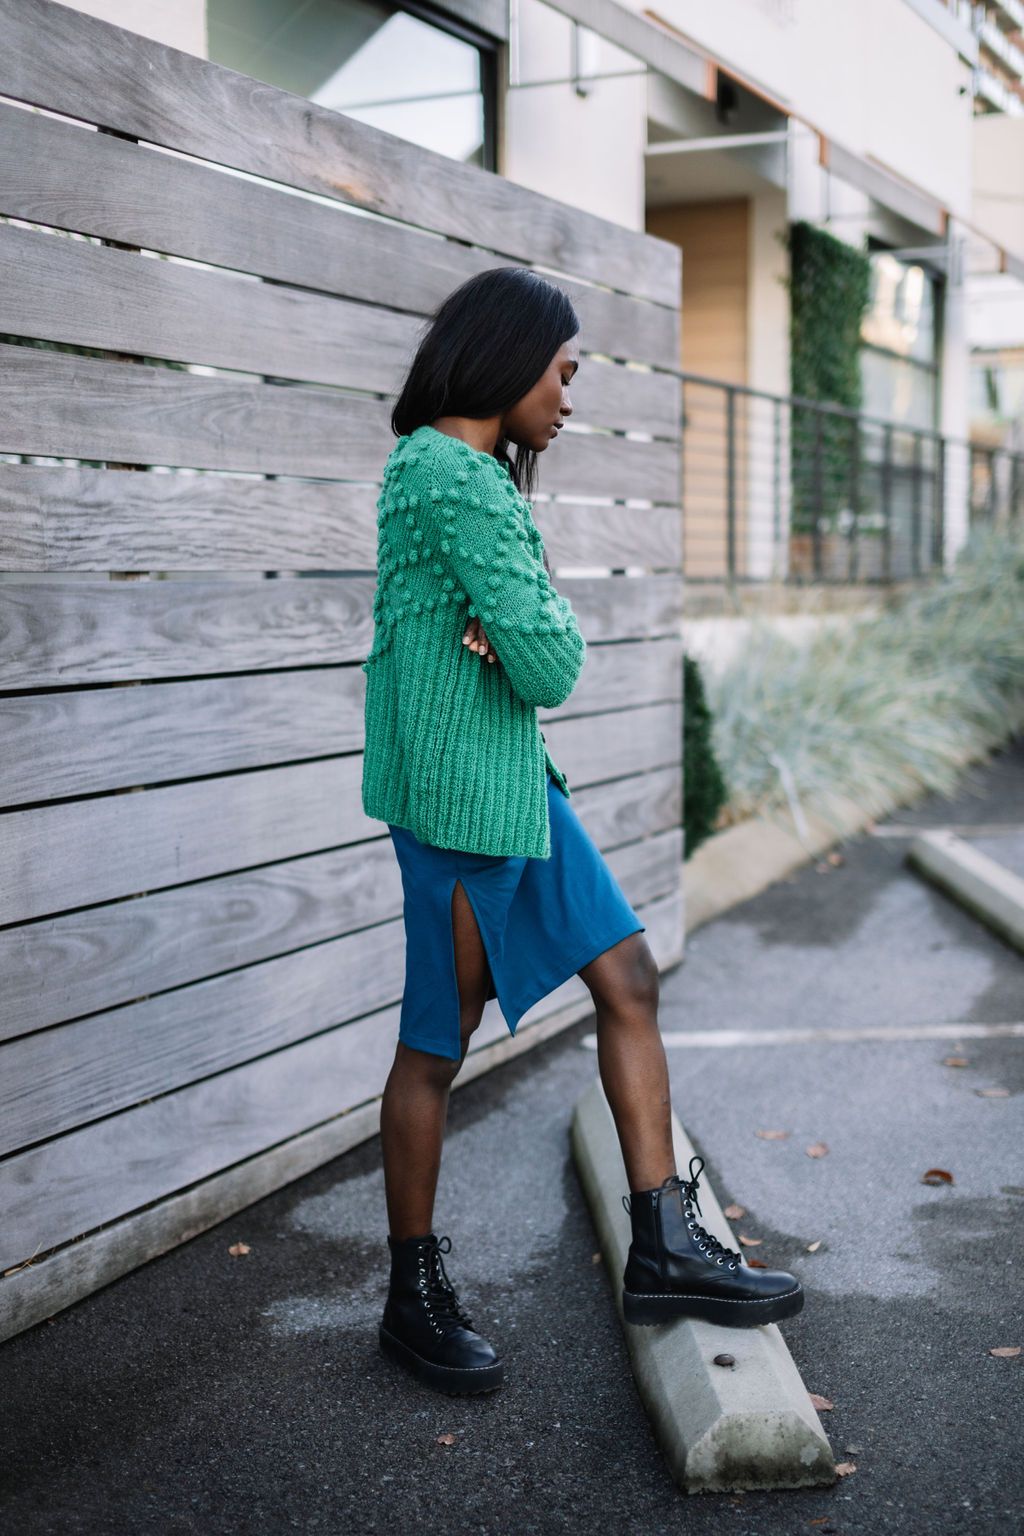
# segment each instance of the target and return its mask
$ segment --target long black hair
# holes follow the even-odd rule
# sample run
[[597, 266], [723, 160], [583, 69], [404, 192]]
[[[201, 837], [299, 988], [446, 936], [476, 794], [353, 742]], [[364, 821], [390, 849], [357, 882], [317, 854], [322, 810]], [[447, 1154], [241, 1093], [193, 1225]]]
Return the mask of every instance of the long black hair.
[[[509, 266], [483, 270], [460, 285], [443, 300], [422, 337], [390, 419], [395, 436], [405, 435], [443, 415], [458, 415], [481, 419], [508, 409], [529, 392], [546, 369], [560, 346], [579, 331], [579, 319], [570, 299], [559, 287], [528, 268]], [[519, 446], [514, 460], [508, 455], [509, 440], [502, 434], [495, 445], [495, 457], [505, 464], [521, 495], [531, 497], [537, 478], [537, 453]]]

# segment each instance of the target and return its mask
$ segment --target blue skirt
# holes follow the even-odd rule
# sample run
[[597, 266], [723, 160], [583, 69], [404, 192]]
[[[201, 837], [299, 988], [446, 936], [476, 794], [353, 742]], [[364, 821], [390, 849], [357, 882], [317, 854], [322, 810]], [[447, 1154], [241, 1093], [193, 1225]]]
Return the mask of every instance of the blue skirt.
[[551, 839], [551, 858], [503, 857], [445, 849], [420, 842], [409, 829], [388, 823], [403, 882], [406, 969], [398, 1038], [408, 1046], [455, 1060], [461, 1056], [460, 1013], [452, 922], [452, 896], [456, 881], [461, 881], [474, 912], [489, 963], [491, 979], [488, 999], [496, 998], [512, 1036], [522, 1015], [602, 952], [630, 934], [646, 930], [570, 802], [548, 772], [547, 789]]

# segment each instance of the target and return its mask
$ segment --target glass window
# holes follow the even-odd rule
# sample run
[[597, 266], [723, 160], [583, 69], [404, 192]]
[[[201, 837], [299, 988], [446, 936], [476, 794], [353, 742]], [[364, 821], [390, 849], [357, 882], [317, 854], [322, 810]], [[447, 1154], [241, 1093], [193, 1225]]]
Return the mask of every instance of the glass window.
[[237, 0], [207, 0], [208, 52], [210, 59], [453, 158], [495, 170], [493, 119], [493, 55], [489, 44], [455, 21], [442, 23], [418, 6], [402, 7], [373, 0]]
[[938, 379], [937, 278], [922, 265], [902, 262], [889, 251], [875, 249], [868, 252], [871, 270], [869, 302], [861, 324], [862, 351], [861, 356], [862, 408], [865, 413], [914, 426], [934, 428], [937, 417], [937, 387]]
[[910, 362], [870, 348], [865, 348], [861, 355], [862, 412], [906, 425], [930, 429], [935, 426], [935, 376], [933, 371]]
[[933, 364], [936, 350], [934, 279], [920, 265], [905, 265], [887, 252], [870, 252], [871, 278], [869, 305], [862, 322], [861, 333], [863, 341], [899, 355]]

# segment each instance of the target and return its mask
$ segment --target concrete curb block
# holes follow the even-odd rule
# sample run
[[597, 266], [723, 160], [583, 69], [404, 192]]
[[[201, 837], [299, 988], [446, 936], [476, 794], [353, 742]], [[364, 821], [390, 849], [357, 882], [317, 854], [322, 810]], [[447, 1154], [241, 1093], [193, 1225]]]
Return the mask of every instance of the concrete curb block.
[[906, 861], [1017, 949], [1024, 952], [1024, 879], [952, 832], [941, 828], [922, 833], [913, 839], [906, 853]]
[[807, 841], [803, 843], [787, 812], [780, 811], [778, 823], [760, 815], [713, 835], [697, 848], [684, 865], [686, 926], [687, 933], [783, 879], [843, 839], [863, 830], [875, 817], [855, 802], [836, 796], [828, 803], [829, 819], [812, 811], [806, 811]]
[[[796, 1488], [834, 1483], [836, 1475], [832, 1450], [777, 1324], [740, 1330], [682, 1318], [653, 1328], [623, 1324], [636, 1384], [674, 1479], [687, 1492]], [[574, 1109], [570, 1137], [577, 1170], [591, 1210], [621, 1320], [621, 1280], [631, 1236], [630, 1219], [620, 1200], [628, 1185], [613, 1118], [599, 1078], [581, 1096]], [[713, 1191], [702, 1178], [700, 1194], [704, 1225], [721, 1240], [736, 1245]], [[678, 1168], [685, 1169], [695, 1151], [674, 1115], [673, 1135]], [[735, 1367], [715, 1366], [713, 1357], [723, 1352], [734, 1356]]]

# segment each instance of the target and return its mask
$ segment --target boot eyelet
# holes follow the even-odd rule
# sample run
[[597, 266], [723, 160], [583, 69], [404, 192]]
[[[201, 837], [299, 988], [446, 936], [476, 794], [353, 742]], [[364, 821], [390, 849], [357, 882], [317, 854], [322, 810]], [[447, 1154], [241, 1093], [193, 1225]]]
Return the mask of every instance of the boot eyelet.
[[722, 1265], [724, 1262], [724, 1257], [719, 1256], [716, 1262], [718, 1265]]

